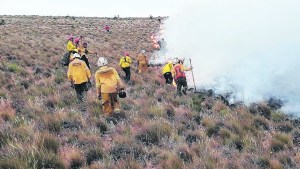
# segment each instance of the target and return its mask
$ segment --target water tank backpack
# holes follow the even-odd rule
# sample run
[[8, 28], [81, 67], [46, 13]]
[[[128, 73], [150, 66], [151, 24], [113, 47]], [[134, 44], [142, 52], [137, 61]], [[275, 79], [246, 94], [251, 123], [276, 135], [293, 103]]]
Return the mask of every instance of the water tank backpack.
[[61, 64], [64, 66], [68, 66], [69, 64], [70, 53], [68, 52], [66, 53], [65, 53], [61, 61]]
[[183, 72], [180, 65], [176, 65], [174, 68], [175, 72], [175, 75], [174, 76], [176, 81], [178, 78], [185, 78], [186, 77], [184, 71]]

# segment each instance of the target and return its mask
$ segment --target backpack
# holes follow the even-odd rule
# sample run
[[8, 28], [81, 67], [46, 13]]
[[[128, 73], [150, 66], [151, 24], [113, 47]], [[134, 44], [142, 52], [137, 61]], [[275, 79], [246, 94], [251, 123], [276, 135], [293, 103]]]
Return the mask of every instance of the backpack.
[[68, 66], [70, 61], [69, 59], [70, 57], [70, 53], [68, 52], [66, 53], [65, 53], [61, 61], [61, 64], [64, 66]]
[[174, 76], [176, 81], [178, 78], [182, 78], [186, 77], [184, 71], [181, 70], [181, 66], [180, 65], [176, 65], [174, 68], [175, 72], [175, 75]]

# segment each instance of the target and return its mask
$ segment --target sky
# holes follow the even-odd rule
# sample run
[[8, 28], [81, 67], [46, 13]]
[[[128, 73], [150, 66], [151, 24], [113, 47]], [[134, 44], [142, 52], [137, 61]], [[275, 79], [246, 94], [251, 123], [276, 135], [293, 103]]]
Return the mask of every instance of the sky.
[[182, 5], [190, 0], [186, 1], [182, 0], [154, 0], [148, 1], [144, 0], [0, 0], [0, 15], [31, 15], [54, 16], [75, 16], [98, 17], [112, 17], [118, 15], [121, 17], [147, 17], [151, 15], [156, 16], [169, 16], [175, 14]]

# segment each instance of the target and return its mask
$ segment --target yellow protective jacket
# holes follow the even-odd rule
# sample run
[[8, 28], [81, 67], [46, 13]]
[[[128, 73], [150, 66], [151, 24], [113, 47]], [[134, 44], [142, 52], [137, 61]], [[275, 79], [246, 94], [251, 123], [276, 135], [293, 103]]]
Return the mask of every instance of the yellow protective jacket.
[[106, 66], [102, 66], [104, 67], [100, 67], [100, 68], [95, 74], [96, 88], [100, 88], [101, 93], [113, 93], [117, 92], [117, 87], [123, 86], [122, 85], [122, 83], [118, 74], [115, 68], [110, 67]]
[[67, 44], [67, 47], [66, 47], [69, 52], [74, 51], [72, 50], [76, 49], [76, 47], [73, 43], [73, 42], [69, 40]]
[[141, 53], [141, 54], [138, 55], [137, 59], [139, 64], [148, 64], [148, 60], [147, 60], [146, 56]]
[[163, 74], [168, 73], [166, 72], [171, 72], [173, 67], [172, 62], [168, 62], [170, 63], [165, 64], [163, 68]]
[[91, 73], [87, 66], [85, 62], [77, 58], [74, 59], [74, 60], [70, 62], [68, 69], [67, 76], [68, 74], [68, 78], [71, 82], [72, 80], [74, 84], [79, 84], [89, 81], [87, 80], [91, 77]]
[[119, 62], [119, 64], [121, 67], [122, 68], [130, 67], [130, 66], [132, 62], [130, 57], [128, 56], [125, 56], [121, 57], [121, 58]]

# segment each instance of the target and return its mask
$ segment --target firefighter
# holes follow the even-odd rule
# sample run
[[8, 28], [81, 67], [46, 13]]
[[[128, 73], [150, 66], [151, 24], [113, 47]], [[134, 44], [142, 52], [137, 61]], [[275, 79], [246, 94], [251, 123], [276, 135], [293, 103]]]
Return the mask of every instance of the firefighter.
[[122, 83], [120, 78], [115, 68], [107, 66], [108, 62], [106, 58], [102, 57], [101, 56], [98, 60], [99, 71], [98, 69], [95, 74], [96, 83], [97, 95], [99, 100], [102, 100], [102, 110], [105, 115], [110, 115], [114, 112], [119, 112], [120, 110], [120, 104], [118, 100], [118, 91], [123, 90]]

